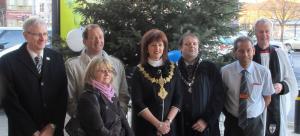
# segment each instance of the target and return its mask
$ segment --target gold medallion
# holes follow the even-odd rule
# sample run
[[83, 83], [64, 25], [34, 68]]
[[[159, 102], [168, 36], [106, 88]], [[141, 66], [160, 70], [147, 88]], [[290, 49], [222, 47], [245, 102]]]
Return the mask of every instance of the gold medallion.
[[139, 70], [141, 71], [145, 78], [149, 80], [151, 83], [155, 83], [159, 85], [160, 87], [158, 94], [159, 97], [163, 100], [165, 99], [168, 94], [169, 93], [165, 90], [164, 85], [169, 82], [170, 82], [174, 74], [175, 65], [172, 63], [171, 62], [170, 70], [167, 77], [165, 78], [163, 78], [161, 74], [160, 78], [155, 78], [150, 76], [149, 73], [148, 74], [140, 63], [138, 66]]
[[168, 93], [164, 88], [162, 85], [160, 88], [160, 90], [158, 94], [159, 97], [164, 100], [166, 97]]

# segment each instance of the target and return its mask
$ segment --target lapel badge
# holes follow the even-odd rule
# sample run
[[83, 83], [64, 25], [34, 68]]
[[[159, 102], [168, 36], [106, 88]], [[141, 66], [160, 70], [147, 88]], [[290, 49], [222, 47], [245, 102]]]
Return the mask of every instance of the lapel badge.
[[46, 57], [46, 60], [50, 61], [50, 57]]

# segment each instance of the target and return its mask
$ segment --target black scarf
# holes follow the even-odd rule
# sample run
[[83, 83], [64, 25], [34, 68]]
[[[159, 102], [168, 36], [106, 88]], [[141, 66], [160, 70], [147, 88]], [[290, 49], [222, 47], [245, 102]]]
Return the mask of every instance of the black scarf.
[[280, 82], [281, 77], [280, 70], [280, 65], [277, 53], [275, 50], [276, 47], [269, 45], [271, 46], [263, 50], [257, 45], [255, 45], [255, 54], [253, 58], [253, 62], [254, 61], [260, 64], [261, 64], [261, 59], [260, 52], [263, 51], [269, 51], [270, 55], [269, 69], [270, 69], [271, 74], [273, 83], [277, 83]]
[[[279, 136], [280, 130], [279, 132], [280, 126], [280, 96], [276, 94], [273, 94], [271, 98], [272, 100], [270, 104], [267, 109], [267, 113], [266, 132], [266, 136], [272, 135], [277, 136]], [[253, 58], [254, 61], [260, 64], [261, 64], [261, 58], [260, 53], [263, 52], [269, 52], [270, 54], [269, 68], [271, 73], [273, 83], [279, 83], [281, 78], [280, 67], [279, 59], [276, 50], [275, 52], [276, 46], [271, 46], [263, 50], [257, 45], [255, 47], [255, 54]], [[275, 124], [276, 126], [276, 128], [273, 134], [270, 133], [270, 127], [273, 127], [269, 124]]]

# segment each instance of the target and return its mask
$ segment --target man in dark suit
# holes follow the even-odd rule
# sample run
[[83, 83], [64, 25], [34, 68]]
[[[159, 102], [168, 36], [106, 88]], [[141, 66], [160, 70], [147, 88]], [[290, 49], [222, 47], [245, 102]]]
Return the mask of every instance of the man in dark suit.
[[24, 30], [23, 34], [26, 40], [26, 42], [17, 50], [3, 56], [0, 60], [0, 74], [2, 78], [4, 94], [3, 105], [5, 111], [8, 118], [9, 136], [63, 136], [64, 121], [66, 113], [67, 97], [67, 81], [63, 59], [61, 55], [54, 51], [45, 47], [48, 38], [46, 22], [38, 18], [30, 18], [24, 22], [23, 28]]

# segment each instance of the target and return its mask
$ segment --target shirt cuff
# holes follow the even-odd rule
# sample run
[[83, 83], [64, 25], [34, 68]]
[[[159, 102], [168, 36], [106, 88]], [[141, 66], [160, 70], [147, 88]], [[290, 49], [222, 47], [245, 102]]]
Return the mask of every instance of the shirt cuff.
[[138, 113], [137, 115], [139, 116], [147, 109], [149, 108], [147, 107], [145, 108]]
[[178, 108], [179, 107], [173, 106], [170, 107], [178, 109], [178, 112], [182, 111]]

